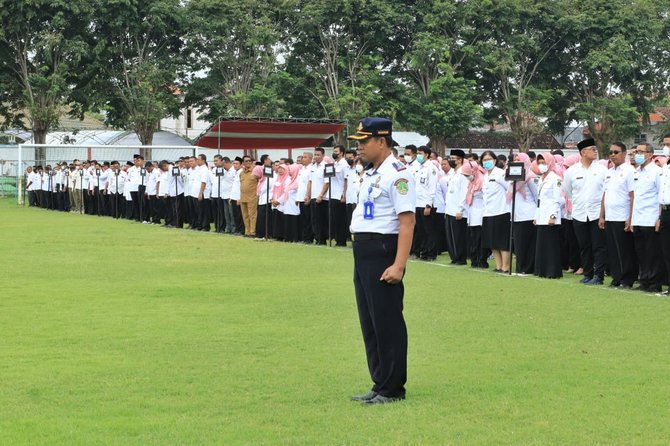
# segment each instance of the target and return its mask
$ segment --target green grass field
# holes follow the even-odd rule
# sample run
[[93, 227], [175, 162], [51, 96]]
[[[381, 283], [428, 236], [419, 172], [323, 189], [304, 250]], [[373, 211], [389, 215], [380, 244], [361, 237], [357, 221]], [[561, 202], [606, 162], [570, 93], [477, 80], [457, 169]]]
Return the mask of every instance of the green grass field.
[[108, 219], [19, 208], [8, 199], [0, 201], [0, 445], [283, 444], [451, 444], [668, 445], [670, 441], [670, 300], [655, 295], [581, 286], [573, 275], [557, 281], [502, 276], [448, 265], [443, 257], [435, 263], [410, 263], [406, 278], [405, 313], [410, 339], [407, 401], [387, 406], [365, 407], [347, 400], [351, 394], [367, 391], [370, 385], [355, 307], [351, 250], [278, 243], [168, 229]]

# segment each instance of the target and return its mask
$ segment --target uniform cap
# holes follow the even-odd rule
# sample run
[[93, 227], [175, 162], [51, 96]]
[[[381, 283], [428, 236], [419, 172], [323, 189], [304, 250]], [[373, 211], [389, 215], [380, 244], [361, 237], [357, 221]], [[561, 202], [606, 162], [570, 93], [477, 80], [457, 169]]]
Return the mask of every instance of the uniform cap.
[[585, 148], [590, 147], [596, 146], [596, 144], [593, 138], [587, 138], [589, 139], [582, 140], [582, 141], [578, 143], [577, 147], [579, 150], [580, 151]]
[[372, 137], [383, 136], [391, 137], [392, 133], [392, 121], [384, 118], [369, 117], [361, 120], [359, 123], [356, 134], [352, 135], [347, 138], [350, 140], [364, 140]]

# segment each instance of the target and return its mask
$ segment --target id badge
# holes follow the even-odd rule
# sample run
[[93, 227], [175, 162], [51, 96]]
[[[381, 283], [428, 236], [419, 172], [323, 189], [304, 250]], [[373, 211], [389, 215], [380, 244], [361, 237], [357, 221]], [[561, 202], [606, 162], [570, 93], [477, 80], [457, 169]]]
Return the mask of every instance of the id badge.
[[538, 199], [537, 202], [537, 207], [540, 208], [540, 199]]
[[374, 218], [374, 202], [368, 200], [364, 202], [364, 219], [369, 220], [370, 220]]

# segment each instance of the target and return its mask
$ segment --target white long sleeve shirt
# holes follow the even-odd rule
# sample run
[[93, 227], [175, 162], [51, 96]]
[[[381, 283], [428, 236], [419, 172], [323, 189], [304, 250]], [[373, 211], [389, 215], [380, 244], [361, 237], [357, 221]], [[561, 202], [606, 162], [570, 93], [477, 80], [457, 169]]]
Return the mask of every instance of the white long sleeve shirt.
[[511, 207], [507, 200], [507, 191], [509, 183], [505, 179], [505, 171], [499, 168], [495, 167], [484, 175], [484, 183], [482, 189], [484, 201], [484, 217], [488, 217], [500, 215], [510, 212]]
[[634, 197], [631, 223], [633, 226], [650, 227], [654, 227], [659, 217], [659, 207], [658, 198], [661, 187], [661, 168], [657, 166], [653, 161], [644, 166], [637, 169], [634, 176]]
[[623, 222], [630, 218], [630, 203], [631, 205], [630, 192], [634, 191], [635, 182], [635, 169], [629, 164], [623, 163], [620, 165], [609, 169], [604, 184], [604, 199], [605, 221]]
[[567, 199], [571, 201], [572, 205], [572, 219], [581, 222], [598, 220], [600, 215], [600, 211], [605, 179], [607, 175], [607, 169], [595, 160], [589, 167], [585, 167], [581, 162], [570, 167], [565, 174], [563, 184], [563, 189]]
[[437, 167], [433, 163], [428, 160], [426, 160], [418, 171], [414, 174], [416, 186], [416, 208], [424, 208], [427, 206], [433, 206], [433, 202], [437, 187]]

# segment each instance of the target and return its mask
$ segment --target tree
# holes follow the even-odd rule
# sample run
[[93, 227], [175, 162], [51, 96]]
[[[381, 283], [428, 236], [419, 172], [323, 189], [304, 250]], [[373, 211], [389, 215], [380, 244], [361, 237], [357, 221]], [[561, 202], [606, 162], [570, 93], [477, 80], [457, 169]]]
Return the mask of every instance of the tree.
[[[24, 127], [24, 117], [28, 121], [35, 143], [45, 144], [47, 132], [57, 126], [60, 116], [67, 111], [83, 117], [83, 110], [75, 104], [75, 94], [88, 81], [82, 74], [83, 68], [89, 61], [89, 24], [94, 7], [92, 3], [84, 0], [53, 1], [39, 0], [28, 2], [0, 0], [0, 99], [0, 111], [4, 119], [4, 126]], [[34, 157], [39, 164], [45, 162], [46, 152], [45, 148], [37, 148]]]
[[613, 141], [634, 135], [638, 129], [638, 118], [651, 110], [653, 101], [667, 92], [669, 82], [667, 49], [669, 8], [666, 2], [657, 2], [650, 0], [597, 0], [585, 3], [574, 0], [564, 0], [563, 9], [570, 12], [560, 24], [568, 44], [565, 51], [561, 56], [561, 63], [575, 68], [566, 79], [569, 93], [576, 117], [585, 120], [602, 154]]
[[[528, 152], [535, 137], [546, 131], [546, 117], [552, 114], [551, 106], [560, 90], [562, 76], [567, 74], [565, 68], [555, 62], [563, 47], [563, 37], [556, 27], [563, 12], [556, 2], [538, 2], [530, 0], [507, 0], [496, 2], [489, 0], [481, 0], [479, 11], [475, 19], [476, 29], [485, 29], [484, 35], [476, 44], [477, 61], [482, 78], [480, 85], [490, 102], [489, 117], [503, 117], [518, 142], [520, 151]], [[554, 115], [561, 111], [555, 110]]]
[[278, 55], [284, 48], [283, 41], [287, 37], [288, 22], [294, 7], [293, 2], [280, 0], [261, 1], [257, 0], [194, 0], [188, 3], [189, 33], [187, 37], [187, 51], [193, 73], [186, 97], [187, 103], [198, 107], [210, 121], [215, 121], [218, 116], [284, 116], [285, 93], [279, 87], [290, 81], [278, 68]]
[[[96, 62], [90, 69], [97, 78], [91, 90], [92, 104], [104, 110], [106, 122], [114, 127], [131, 128], [137, 135], [143, 145], [151, 145], [161, 117], [178, 116], [180, 111], [180, 99], [177, 75], [182, 63], [181, 52], [183, 45], [182, 32], [184, 25], [183, 7], [179, 0], [150, 0], [139, 2], [131, 0], [105, 0], [98, 4], [93, 25], [96, 35], [96, 44], [95, 48]], [[142, 149], [145, 158], [151, 158], [151, 149]]]

